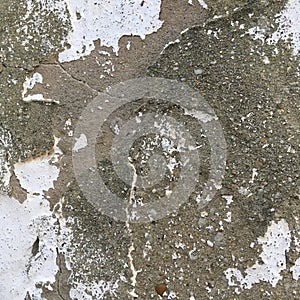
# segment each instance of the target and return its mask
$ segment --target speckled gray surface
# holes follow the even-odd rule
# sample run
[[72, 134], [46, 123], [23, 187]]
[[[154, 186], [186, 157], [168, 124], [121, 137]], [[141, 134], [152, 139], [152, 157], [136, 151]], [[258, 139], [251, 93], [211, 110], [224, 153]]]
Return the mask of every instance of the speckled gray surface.
[[[57, 218], [57, 233], [67, 234], [53, 251], [57, 251], [56, 262], [58, 268], [54, 283], [41, 282], [36, 285], [43, 291], [38, 297], [31, 291], [23, 291], [27, 299], [208, 299], [300, 299], [300, 288], [295, 265], [300, 255], [299, 158], [300, 131], [299, 58], [283, 39], [274, 45], [263, 41], [246, 32], [254, 27], [267, 39], [278, 27], [274, 16], [282, 11], [287, 1], [207, 1], [207, 10], [194, 1], [162, 1], [160, 20], [165, 20], [162, 27], [142, 40], [138, 37], [126, 35], [120, 39], [118, 57], [111, 48], [98, 46], [89, 56], [70, 62], [58, 63], [58, 56], [71, 25], [65, 8], [65, 18], [57, 19], [55, 12], [49, 13], [42, 7], [41, 14], [35, 14], [38, 8], [34, 7], [26, 21], [18, 16], [26, 14], [26, 2], [0, 4], [3, 14], [0, 44], [0, 146], [0, 162], [5, 161], [12, 174], [9, 185], [2, 184], [1, 190], [21, 202], [26, 198], [26, 192], [12, 169], [17, 160], [30, 161], [50, 151], [54, 143], [53, 136], [60, 138], [58, 146], [63, 153], [56, 164], [60, 171], [59, 177], [45, 196]], [[203, 166], [199, 173], [199, 183], [188, 201], [181, 205], [177, 212], [158, 220], [145, 223], [122, 222], [108, 217], [91, 204], [77, 182], [72, 163], [73, 132], [83, 111], [99, 92], [122, 81], [146, 76], [172, 79], [186, 84], [201, 95], [214, 111], [222, 127], [227, 146], [227, 161], [222, 187], [208, 204], [200, 209], [195, 199], [209, 173], [209, 143], [201, 129], [187, 118], [179, 118], [193, 135], [200, 136], [198, 143]], [[58, 103], [36, 102], [24, 102], [22, 98], [23, 82], [35, 72], [42, 74], [44, 83], [35, 86], [31, 93], [41, 93], [48, 98], [55, 99]], [[97, 143], [98, 156], [109, 160], [111, 153], [107, 141], [100, 138]], [[127, 105], [111, 116], [123, 121], [139, 111]], [[115, 175], [105, 174], [111, 182], [109, 186], [117, 192], [121, 189]], [[158, 103], [149, 101], [142, 109], [161, 112]], [[229, 279], [229, 269], [234, 269], [236, 276]], [[168, 288], [161, 297], [158, 286]], [[112, 135], [108, 124], [105, 133], [109, 139]], [[174, 114], [180, 114], [180, 109], [172, 107]], [[256, 276], [251, 266], [257, 269], [262, 268]], [[274, 259], [270, 263], [263, 254]], [[32, 35], [27, 44], [22, 41]], [[8, 293], [3, 299], [12, 299]], [[0, 178], [7, 170], [3, 167]], [[273, 236], [278, 233], [278, 240]]]

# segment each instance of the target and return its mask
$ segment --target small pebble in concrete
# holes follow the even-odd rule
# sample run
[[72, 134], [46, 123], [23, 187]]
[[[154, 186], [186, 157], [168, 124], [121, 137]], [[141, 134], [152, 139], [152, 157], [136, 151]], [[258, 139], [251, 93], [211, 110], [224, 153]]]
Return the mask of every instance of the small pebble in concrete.
[[158, 284], [155, 286], [155, 289], [158, 295], [163, 296], [163, 294], [167, 291], [167, 287], [166, 284], [162, 283]]

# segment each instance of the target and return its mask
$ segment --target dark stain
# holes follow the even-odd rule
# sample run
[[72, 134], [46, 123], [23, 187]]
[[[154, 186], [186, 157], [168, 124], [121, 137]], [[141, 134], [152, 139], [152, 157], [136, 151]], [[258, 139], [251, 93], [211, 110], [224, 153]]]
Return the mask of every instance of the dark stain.
[[39, 251], [39, 238], [38, 236], [33, 244], [32, 249], [32, 255], [35, 256], [36, 256], [36, 255]]

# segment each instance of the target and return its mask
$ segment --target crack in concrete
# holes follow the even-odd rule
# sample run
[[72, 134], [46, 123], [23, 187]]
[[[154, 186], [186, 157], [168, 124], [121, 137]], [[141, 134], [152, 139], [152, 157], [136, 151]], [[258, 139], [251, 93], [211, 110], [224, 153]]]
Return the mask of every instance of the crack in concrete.
[[57, 259], [59, 271], [57, 272], [59, 272], [57, 278], [57, 292], [59, 297], [63, 300], [68, 300], [66, 299], [65, 299], [61, 293], [60, 289], [61, 283], [60, 278], [60, 274], [63, 272], [62, 267], [62, 262], [60, 256], [60, 254], [58, 248], [56, 248], [57, 255]]
[[94, 92], [98, 94], [97, 95], [101, 92], [92, 87], [86, 82], [77, 78], [72, 75], [64, 68], [62, 64], [57, 61], [56, 63], [43, 63], [39, 65], [44, 66], [54, 66], [59, 68], [62, 72], [63, 73], [68, 77], [73, 80], [77, 82], [78, 82]]
[[131, 243], [128, 249], [128, 254], [127, 256], [129, 260], [129, 264], [132, 275], [130, 279], [132, 288], [131, 291], [128, 291], [128, 294], [134, 299], [138, 298], [138, 294], [136, 294], [135, 289], [137, 281], [136, 279], [138, 274], [142, 270], [136, 270], [135, 266], [134, 265], [134, 260], [132, 254], [133, 251], [135, 250], [134, 243], [132, 236], [132, 230], [130, 226], [130, 219], [129, 208], [131, 204], [132, 204], [135, 197], [134, 195], [135, 191], [135, 187], [137, 179], [137, 174], [135, 166], [130, 162], [128, 162], [128, 165], [132, 168], [134, 172], [131, 186], [129, 199], [128, 204], [126, 208], [126, 226], [130, 240]]
[[[232, 12], [230, 11], [227, 13], [219, 15], [218, 15], [216, 10], [214, 9], [212, 13], [213, 17], [208, 18], [203, 24], [203, 27], [207, 27], [205, 26], [215, 23], [220, 20], [230, 20], [236, 15], [248, 9], [254, 9], [254, 7], [256, 7], [260, 8], [262, 6], [257, 3], [254, 1], [252, 0], [247, 3], [243, 4], [242, 5], [235, 8]], [[200, 26], [199, 25], [195, 25], [188, 29], [190, 29], [196, 27]]]

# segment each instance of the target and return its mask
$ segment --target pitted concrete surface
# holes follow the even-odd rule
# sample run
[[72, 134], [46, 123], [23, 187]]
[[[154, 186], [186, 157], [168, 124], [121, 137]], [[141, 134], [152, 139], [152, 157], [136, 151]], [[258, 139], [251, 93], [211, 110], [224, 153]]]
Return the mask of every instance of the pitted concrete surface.
[[[0, 3], [2, 17], [0, 47], [0, 202], [1, 212], [0, 267], [1, 271], [0, 290], [1, 299], [54, 299], [264, 299], [300, 299], [300, 259], [299, 156], [300, 145], [299, 48], [300, 32], [296, 17], [300, 9], [300, 1], [131, 1], [84, 1], [76, 6], [74, 1], [28, 1]], [[176, 80], [199, 93], [217, 116], [226, 141], [226, 166], [223, 181], [212, 200], [199, 206], [202, 191], [209, 176], [211, 149], [207, 134], [191, 116], [185, 116], [181, 107], [164, 104], [162, 99], [137, 98], [135, 103], [118, 107], [100, 129], [95, 148], [97, 169], [113, 193], [121, 196], [124, 186], [111, 162], [111, 142], [121, 126], [131, 117], [139, 123], [142, 115], [149, 111], [176, 117], [195, 138], [201, 163], [195, 189], [187, 201], [172, 213], [158, 220], [142, 223], [113, 219], [91, 203], [81, 187], [73, 167], [74, 153], [86, 147], [89, 141], [76, 135], [85, 108], [101, 93], [110, 93], [118, 83], [145, 76]], [[151, 147], [142, 138], [135, 142], [131, 155], [138, 164]], [[101, 38], [91, 43], [86, 42], [94, 30], [88, 23], [95, 17], [94, 24], [111, 24]], [[145, 203], [159, 196], [160, 190], [151, 188], [138, 194]], [[135, 170], [135, 176], [160, 166], [155, 159]], [[170, 180], [168, 189], [177, 185], [183, 165], [179, 164]], [[81, 24], [87, 24], [77, 41], [82, 47], [77, 49], [71, 42]], [[63, 51], [76, 48], [73, 60], [61, 61]], [[134, 177], [127, 193], [136, 196]], [[174, 152], [174, 160], [180, 160], [180, 152]], [[123, 34], [113, 39], [116, 28]], [[182, 106], [189, 102], [182, 98]], [[165, 184], [166, 177], [157, 186]], [[163, 209], [158, 202], [157, 210]]]

